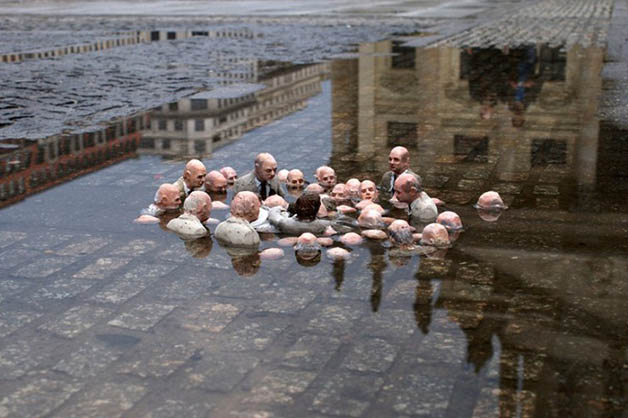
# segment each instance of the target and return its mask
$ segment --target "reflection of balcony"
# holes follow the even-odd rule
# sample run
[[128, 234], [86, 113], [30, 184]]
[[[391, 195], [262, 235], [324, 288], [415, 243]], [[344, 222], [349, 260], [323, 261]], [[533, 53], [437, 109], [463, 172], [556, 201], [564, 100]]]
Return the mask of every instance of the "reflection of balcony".
[[118, 121], [103, 130], [70, 135], [57, 135], [36, 141], [24, 140], [4, 140], [0, 149], [0, 207], [6, 206], [21, 200], [30, 195], [67, 181], [78, 176], [94, 171], [133, 155], [139, 143], [141, 132], [145, 126], [145, 116], [138, 116]]
[[[144, 134], [140, 147], [140, 153], [184, 158], [208, 156], [217, 148], [235, 141], [248, 131], [301, 109], [306, 105], [306, 99], [320, 92], [321, 77], [326, 68], [324, 64], [301, 66], [293, 66], [282, 64], [277, 68], [277, 62], [271, 72], [265, 73], [265, 77], [260, 77], [260, 84], [228, 83], [216, 89], [199, 93], [174, 103], [164, 105], [152, 112], [150, 128]], [[234, 60], [233, 65], [245, 64], [250, 67], [250, 60]], [[261, 65], [267, 72], [269, 65]]]

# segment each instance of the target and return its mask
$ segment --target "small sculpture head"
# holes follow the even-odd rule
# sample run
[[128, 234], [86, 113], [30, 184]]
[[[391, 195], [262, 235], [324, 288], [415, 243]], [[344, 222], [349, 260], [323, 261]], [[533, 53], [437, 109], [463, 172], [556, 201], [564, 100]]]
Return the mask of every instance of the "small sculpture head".
[[255, 174], [258, 180], [263, 181], [270, 181], [275, 177], [277, 169], [277, 163], [275, 159], [271, 154], [267, 153], [261, 153], [256, 156], [255, 162]]
[[328, 166], [322, 166], [316, 169], [315, 177], [320, 185], [327, 190], [332, 189], [336, 182], [336, 175], [334, 169]]
[[287, 184], [289, 188], [298, 189], [299, 189], [303, 188], [304, 184], [304, 176], [302, 172], [297, 169], [293, 169], [288, 172], [287, 179]]
[[179, 191], [176, 185], [165, 183], [160, 185], [155, 195], [154, 204], [158, 207], [163, 210], [170, 211], [177, 210], [181, 205], [181, 200]]
[[204, 222], [209, 219], [211, 211], [212, 206], [211, 199], [208, 194], [202, 191], [193, 191], [186, 199], [184, 203], [183, 209], [185, 213], [191, 214], [195, 216], [202, 222]]
[[378, 191], [376, 186], [374, 182], [370, 180], [365, 180], [360, 183], [360, 196], [362, 200], [368, 200], [375, 201], [378, 196]]
[[398, 146], [393, 148], [390, 152], [388, 160], [389, 160], [389, 167], [391, 171], [398, 175], [402, 173], [409, 168], [410, 160], [409, 152], [406, 148], [401, 146]]
[[427, 245], [432, 246], [439, 248], [444, 248], [449, 246], [450, 242], [449, 235], [446, 228], [442, 225], [438, 223], [430, 223], [423, 229], [420, 243], [423, 245]]
[[204, 164], [200, 160], [196, 159], [192, 159], [186, 163], [183, 174], [183, 179], [188, 188], [192, 189], [192, 190], [201, 188], [205, 181], [205, 177], [207, 172]]
[[242, 191], [235, 195], [231, 203], [230, 209], [231, 215], [238, 218], [242, 218], [250, 222], [254, 221], [259, 216], [260, 202], [258, 197], [255, 193], [247, 191]]
[[231, 167], [227, 166], [222, 168], [221, 168], [220, 172], [227, 180], [229, 186], [232, 186], [238, 178], [236, 170]]
[[228, 182], [224, 175], [220, 172], [216, 170], [212, 170], [206, 175], [205, 180], [206, 189], [208, 192], [223, 193], [227, 191]]

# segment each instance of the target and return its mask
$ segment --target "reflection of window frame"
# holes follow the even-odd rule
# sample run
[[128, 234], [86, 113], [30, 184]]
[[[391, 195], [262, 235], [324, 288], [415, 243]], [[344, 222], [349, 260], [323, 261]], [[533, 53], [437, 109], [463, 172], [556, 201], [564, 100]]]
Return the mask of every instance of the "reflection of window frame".
[[205, 130], [205, 120], [203, 119], [195, 119], [195, 131], [197, 132], [201, 132]]
[[178, 119], [177, 119], [175, 120], [174, 121], [174, 131], [179, 131], [179, 132], [184, 130], [184, 125], [182, 120]]
[[[459, 157], [464, 156], [463, 162], [488, 163], [489, 137], [485, 135], [486, 136], [479, 137], [464, 135], [454, 135], [454, 155]], [[464, 145], [467, 149], [461, 151], [460, 147]], [[471, 155], [475, 150], [475, 155], [471, 156]], [[470, 143], [475, 142], [475, 145]], [[482, 157], [479, 159], [476, 157]]]
[[414, 122], [387, 121], [386, 128], [387, 142], [387, 146], [391, 147], [398, 146], [403, 146], [409, 148], [416, 148], [418, 141], [418, 124]]
[[392, 69], [414, 69], [416, 65], [416, 48], [403, 46], [401, 41], [392, 41], [391, 51], [393, 55], [390, 62]]

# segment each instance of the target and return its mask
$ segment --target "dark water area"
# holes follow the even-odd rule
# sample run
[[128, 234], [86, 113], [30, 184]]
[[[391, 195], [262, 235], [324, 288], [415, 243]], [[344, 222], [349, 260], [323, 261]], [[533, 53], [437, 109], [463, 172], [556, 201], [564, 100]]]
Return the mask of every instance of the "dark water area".
[[[618, 417], [625, 413], [628, 315], [628, 239], [628, 133], [597, 119], [604, 49], [542, 45], [507, 49], [409, 48], [396, 41], [362, 44], [355, 55], [312, 66], [236, 58], [223, 86], [138, 114], [89, 133], [56, 136], [35, 141], [5, 140], [0, 152], [0, 364], [0, 416], [243, 416]], [[290, 247], [279, 260], [261, 260], [258, 255], [233, 257], [211, 238], [186, 243], [160, 225], [139, 225], [132, 222], [150, 202], [159, 183], [176, 181], [188, 158], [201, 158], [209, 170], [232, 165], [240, 176], [250, 170], [257, 152], [272, 152], [281, 168], [300, 168], [310, 182], [318, 165], [334, 166], [340, 182], [354, 177], [376, 181], [388, 170], [388, 152], [399, 144], [411, 150], [411, 168], [422, 176], [426, 191], [461, 216], [465, 229], [449, 249], [434, 256], [400, 254], [386, 242], [368, 241], [350, 248], [349, 260], [333, 261], [324, 251], [314, 262], [300, 263]], [[473, 207], [480, 193], [497, 190], [510, 208], [492, 222], [484, 221]], [[277, 247], [277, 236], [265, 236], [260, 249]], [[211, 216], [223, 221], [228, 211], [214, 210]]]

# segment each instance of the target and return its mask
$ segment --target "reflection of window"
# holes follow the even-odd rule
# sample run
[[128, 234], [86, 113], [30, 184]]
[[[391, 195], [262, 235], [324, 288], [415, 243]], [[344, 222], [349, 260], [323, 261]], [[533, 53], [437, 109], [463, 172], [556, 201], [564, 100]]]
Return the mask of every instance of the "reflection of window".
[[167, 120], [163, 119], [159, 119], [161, 120], [158, 120], [158, 129], [164, 131], [168, 130], [167, 129]]
[[549, 139], [534, 139], [531, 148], [531, 155], [530, 157], [532, 166], [544, 166], [550, 164], [565, 164], [566, 162], [567, 146], [565, 141]]
[[155, 147], [155, 140], [152, 138], [142, 138], [141, 141], [140, 146], [141, 148], [154, 149]]
[[561, 51], [561, 47], [556, 47], [552, 48], [546, 45], [543, 45], [540, 50], [540, 72], [547, 81], [565, 81], [566, 56], [564, 50]]
[[418, 137], [417, 134], [417, 123], [411, 123], [388, 121], [387, 126], [387, 136], [388, 146], [395, 146], [416, 147]]
[[183, 131], [183, 121], [181, 120], [175, 120], [174, 123], [174, 130], [177, 131]]
[[162, 149], [166, 150], [171, 148], [171, 143], [170, 139], [163, 139], [162, 142]]
[[157, 31], [152, 31], [151, 34], [151, 41], [159, 41], [160, 35], [161, 34]]
[[473, 137], [461, 135], [454, 135], [454, 154], [457, 156], [464, 156], [463, 162], [487, 162], [488, 152], [488, 136], [480, 137]]
[[201, 119], [197, 119], [196, 121], [195, 119], [195, 131], [204, 131], [205, 127], [205, 120]]
[[392, 46], [392, 53], [394, 54], [392, 58], [392, 68], [399, 69], [413, 69], [415, 66], [416, 49], [412, 47], [408, 47], [402, 46], [400, 41], [393, 41]]
[[196, 153], [204, 153], [206, 150], [206, 142], [203, 140], [196, 140], [194, 144], [194, 148]]
[[212, 141], [213, 143], [220, 142], [221, 138], [219, 134], [217, 134], [212, 137]]
[[208, 108], [208, 101], [205, 99], [191, 99], [191, 110], [194, 111], [200, 110], [204, 110]]
[[225, 116], [223, 116], [219, 118], [219, 124], [225, 123], [227, 121], [227, 117]]
[[172, 102], [174, 103], [169, 103], [169, 110], [172, 111], [177, 111], [178, 109], [178, 102]]
[[167, 35], [167, 39], [170, 40], [175, 40], [176, 38], [176, 32], [168, 32]]

